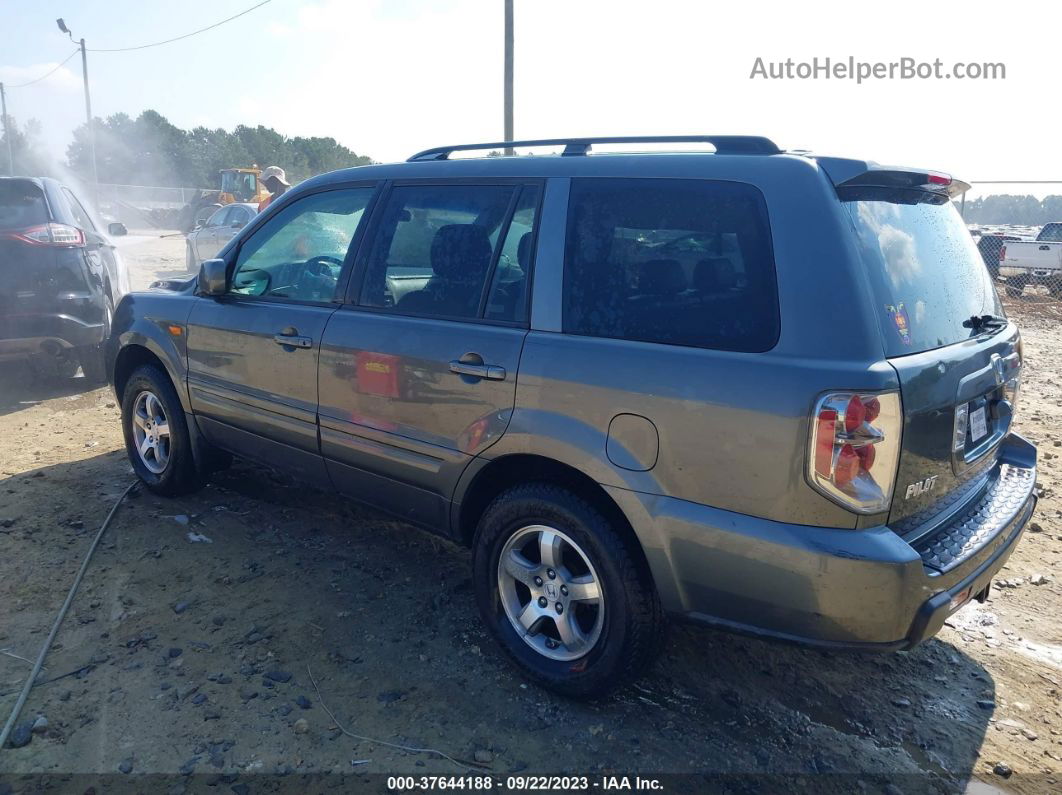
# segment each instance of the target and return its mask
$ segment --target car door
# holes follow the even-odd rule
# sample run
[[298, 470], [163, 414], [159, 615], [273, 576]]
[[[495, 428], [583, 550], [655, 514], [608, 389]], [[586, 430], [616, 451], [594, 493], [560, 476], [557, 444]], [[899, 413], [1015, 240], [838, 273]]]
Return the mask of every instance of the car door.
[[529, 266], [540, 185], [515, 182], [473, 184], [397, 184], [380, 203], [370, 235], [362, 249], [351, 301], [331, 317], [322, 343], [319, 376], [321, 449], [335, 486], [345, 493], [421, 525], [446, 530], [449, 500], [467, 463], [495, 442], [507, 427], [514, 406], [517, 369], [526, 332]]
[[[85, 236], [85, 251], [86, 261], [90, 272], [112, 303], [107, 312], [113, 311], [113, 303], [116, 295], [115, 290], [121, 286], [116, 274], [117, 270], [114, 244], [96, 228], [90, 216], [76, 196], [64, 185], [61, 191], [75, 221]], [[110, 316], [105, 322], [110, 323]]]
[[248, 207], [242, 204], [233, 204], [228, 207], [228, 213], [223, 217], [222, 222], [215, 230], [215, 238], [214, 243], [216, 247], [214, 256], [230, 242], [247, 223], [253, 218], [254, 214]]
[[312, 480], [327, 478], [319, 452], [317, 429], [317, 371], [320, 346], [326, 323], [338, 304], [337, 291], [351, 265], [355, 241], [364, 213], [374, 194], [374, 185], [359, 185], [309, 194], [297, 199], [255, 229], [226, 257], [230, 260], [228, 293], [219, 297], [200, 297], [193, 305], [187, 324], [188, 384], [191, 406], [206, 437], [223, 448], [278, 467], [295, 471]]

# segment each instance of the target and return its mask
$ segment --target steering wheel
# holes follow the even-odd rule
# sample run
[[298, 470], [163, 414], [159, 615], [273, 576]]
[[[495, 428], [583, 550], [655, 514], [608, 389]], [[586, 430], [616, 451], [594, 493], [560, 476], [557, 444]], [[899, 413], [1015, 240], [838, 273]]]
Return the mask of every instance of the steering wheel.
[[324, 255], [318, 255], [306, 260], [305, 264], [308, 269], [315, 266], [321, 266], [328, 265], [342, 268], [343, 262], [341, 259], [332, 256]]
[[312, 294], [316, 299], [330, 298], [337, 282], [337, 275], [332, 268], [342, 269], [343, 261], [333, 256], [319, 255], [307, 259], [293, 285], [300, 294]]

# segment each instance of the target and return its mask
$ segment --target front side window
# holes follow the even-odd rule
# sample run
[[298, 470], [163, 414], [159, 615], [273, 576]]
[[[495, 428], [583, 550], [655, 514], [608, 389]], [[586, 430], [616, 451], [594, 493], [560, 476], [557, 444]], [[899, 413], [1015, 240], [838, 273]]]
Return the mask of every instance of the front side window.
[[230, 206], [224, 206], [215, 211], [208, 219], [205, 224], [206, 227], [218, 227], [224, 224], [226, 218], [230, 212]]
[[[396, 187], [390, 193], [369, 255], [360, 303], [365, 306], [403, 314], [465, 319], [485, 316], [499, 320], [516, 320], [524, 312], [522, 276], [518, 253], [520, 236], [514, 237], [522, 227], [530, 232], [533, 219], [525, 209], [509, 230], [506, 225], [521, 191], [536, 190], [513, 185], [422, 185]], [[505, 270], [505, 277], [493, 278], [495, 270]]]
[[586, 179], [572, 179], [564, 271], [563, 328], [566, 333], [737, 351], [767, 351], [776, 343], [779, 331], [775, 269], [765, 203], [758, 189], [743, 183], [680, 179]]
[[370, 186], [317, 193], [295, 201], [271, 219], [241, 245], [229, 291], [234, 294], [319, 302], [332, 300], [353, 239], [375, 189]]

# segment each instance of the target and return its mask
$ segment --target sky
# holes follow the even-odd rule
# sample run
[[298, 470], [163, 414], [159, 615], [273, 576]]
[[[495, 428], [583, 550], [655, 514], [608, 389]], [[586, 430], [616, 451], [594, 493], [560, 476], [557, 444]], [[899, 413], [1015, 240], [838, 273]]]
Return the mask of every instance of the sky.
[[[964, 180], [1062, 180], [1057, 138], [1058, 42], [1062, 5], [1019, 0], [1004, 4], [977, 0], [893, 0], [889, 3], [645, 0], [515, 0], [515, 129], [517, 138], [592, 135], [718, 133], [766, 135], [783, 147], [947, 171]], [[107, 53], [90, 50], [140, 45], [190, 32], [246, 9], [259, 0], [0, 0], [0, 80], [10, 86], [42, 75], [76, 49], [53, 21], [61, 15], [77, 39], [85, 36], [94, 116], [155, 109], [180, 127], [265, 124], [287, 135], [330, 136], [357, 152], [381, 161], [401, 160], [428, 146], [502, 139], [503, 0], [275, 0], [233, 22], [181, 42], [131, 52]], [[767, 80], [750, 78], [755, 62], [808, 61], [813, 58], [888, 62], [907, 57], [920, 61], [1004, 63], [1005, 80]], [[76, 56], [45, 82], [8, 90], [8, 113], [18, 120], [40, 119], [49, 149], [62, 155], [73, 127], [84, 120], [81, 63]]]

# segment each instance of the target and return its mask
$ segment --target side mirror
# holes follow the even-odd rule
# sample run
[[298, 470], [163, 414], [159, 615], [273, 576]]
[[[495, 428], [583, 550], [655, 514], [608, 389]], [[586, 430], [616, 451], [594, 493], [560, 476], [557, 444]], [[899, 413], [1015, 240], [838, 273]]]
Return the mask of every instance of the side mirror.
[[194, 225], [194, 230], [198, 230], [204, 228], [206, 224], [206, 219], [196, 219]]
[[231, 228], [235, 229], [239, 229], [245, 226], [246, 221], [238, 220], [231, 223]]
[[220, 296], [227, 293], [227, 268], [224, 259], [209, 259], [202, 262], [198, 276], [196, 293], [203, 296]]
[[116, 222], [108, 224], [108, 234], [111, 236], [124, 236], [128, 234], [128, 228], [122, 223]]

